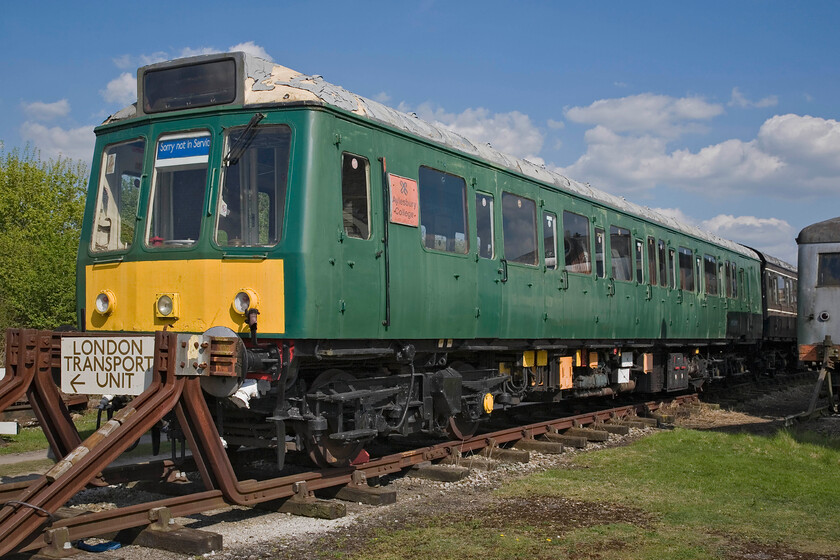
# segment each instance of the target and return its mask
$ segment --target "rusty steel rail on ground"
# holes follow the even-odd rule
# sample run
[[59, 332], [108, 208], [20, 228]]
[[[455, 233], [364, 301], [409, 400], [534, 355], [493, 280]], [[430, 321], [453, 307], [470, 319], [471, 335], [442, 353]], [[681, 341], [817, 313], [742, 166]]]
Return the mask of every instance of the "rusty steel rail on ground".
[[[452, 441], [385, 456], [354, 467], [319, 470], [258, 481], [239, 481], [211, 416], [198, 378], [176, 377], [174, 359], [170, 359], [169, 350], [176, 347], [177, 333], [156, 332], [153, 381], [148, 389], [89, 438], [82, 443], [51, 377], [59, 365], [60, 334], [25, 330], [7, 333], [7, 376], [0, 384], [0, 404], [14, 401], [26, 390], [56, 456], [62, 457], [50, 471], [33, 481], [0, 486], [0, 557], [12, 552], [38, 550], [55, 541], [58, 530], [70, 541], [149, 525], [152, 510], [166, 508], [172, 517], [184, 516], [232, 505], [248, 506], [300, 496], [306, 497], [319, 490], [362, 483], [364, 479], [394, 473], [419, 464], [539, 436], [553, 431], [651, 412], [659, 408], [661, 402], [647, 402], [538, 422], [481, 435], [462, 441]], [[173, 409], [192, 452], [192, 459], [205, 487], [203, 492], [58, 520], [54, 515], [71, 497], [88, 485], [99, 486], [136, 477], [165, 479], [176, 466], [170, 461], [159, 461], [132, 468], [110, 469], [106, 468], [138, 438]], [[695, 395], [673, 397], [670, 401], [697, 400]]]

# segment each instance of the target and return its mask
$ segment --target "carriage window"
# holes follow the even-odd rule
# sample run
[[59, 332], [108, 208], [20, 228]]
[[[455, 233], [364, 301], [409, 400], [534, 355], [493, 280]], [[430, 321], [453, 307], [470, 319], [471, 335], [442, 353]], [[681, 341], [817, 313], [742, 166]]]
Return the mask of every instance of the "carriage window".
[[478, 253], [480, 257], [490, 259], [495, 258], [494, 248], [493, 205], [493, 196], [482, 193], [476, 193], [476, 212], [477, 234]]
[[657, 281], [656, 279], [657, 275], [656, 252], [656, 240], [652, 237], [648, 237], [647, 242], [648, 273], [648, 283], [651, 285], [656, 285]]
[[778, 298], [778, 292], [776, 291], [775, 278], [772, 273], [766, 272], [766, 292], [770, 300], [768, 303], [773, 302], [771, 303], [777, 304], [779, 303]]
[[502, 196], [502, 203], [504, 247], [505, 258], [513, 262], [533, 265], [537, 265], [536, 218], [536, 206], [534, 201], [517, 195], [505, 192]]
[[243, 137], [246, 132], [244, 128], [234, 129], [227, 137], [228, 147], [245, 143], [239, 158], [230, 162], [224, 170], [224, 180], [218, 202], [218, 218], [216, 240], [220, 246], [271, 246], [279, 241], [283, 226], [288, 177], [291, 130], [285, 126], [263, 126]]
[[611, 272], [614, 279], [624, 281], [632, 281], [631, 241], [630, 231], [626, 229], [610, 225]]
[[669, 277], [669, 286], [672, 290], [676, 287], [677, 269], [675, 249], [668, 249], [668, 259], [670, 272]]
[[732, 290], [733, 285], [732, 278], [732, 269], [730, 261], [726, 261], [725, 266], [725, 283], [726, 297], [731, 298], [733, 297]]
[[733, 272], [732, 270], [733, 278], [733, 298], [737, 299], [739, 292], [739, 287], [743, 282], [743, 269], [740, 270], [740, 278], [736, 273], [736, 265], [737, 264], [733, 263]]
[[342, 207], [344, 232], [351, 237], [366, 239], [370, 239], [369, 219], [370, 211], [369, 188], [369, 164], [368, 159], [345, 152], [342, 156]]
[[140, 176], [142, 175], [145, 141], [140, 139], [107, 147], [103, 153], [93, 232], [91, 242], [91, 251], [96, 252], [112, 251], [127, 249], [131, 246], [134, 236], [140, 189]]
[[662, 287], [666, 287], [668, 284], [668, 271], [666, 255], [666, 246], [664, 241], [660, 239], [658, 242], [659, 268], [659, 282]]
[[792, 306], [794, 303], [794, 299], [792, 295], [792, 283], [790, 279], [786, 277], [785, 282], [785, 292], [786, 302], [788, 306]]
[[818, 261], [817, 287], [831, 287], [840, 286], [840, 253], [820, 253]]
[[466, 184], [463, 178], [426, 167], [419, 167], [419, 198], [421, 225], [421, 235], [426, 248], [455, 253], [464, 254], [468, 253], [466, 199]]
[[718, 283], [718, 275], [717, 262], [715, 257], [710, 255], [704, 255], [703, 259], [705, 279], [706, 293], [709, 295], [718, 295], [719, 288]]
[[601, 228], [595, 228], [595, 239], [596, 245], [595, 254], [596, 276], [603, 279], [605, 276], [605, 265], [604, 261], [605, 257], [604, 255], [605, 251], [605, 231]]
[[691, 250], [680, 246], [679, 251], [679, 261], [680, 287], [686, 291], [695, 291], [695, 281], [693, 267], [693, 254]]
[[544, 248], [545, 254], [545, 265], [547, 269], [557, 269], [556, 226], [556, 216], [552, 213], [545, 213], [543, 223]]
[[786, 288], [784, 276], [776, 275], [776, 286], [778, 297], [778, 301], [781, 306], [788, 306], [788, 301]]
[[643, 275], [643, 248], [644, 246], [642, 240], [636, 240], [636, 249], [635, 253], [636, 261], [636, 283], [642, 284], [644, 280]]
[[696, 256], [695, 263], [695, 267], [696, 289], [697, 293], [702, 293], [703, 272], [702, 274], [701, 258]]
[[162, 138], [157, 143], [153, 189], [150, 207], [151, 213], [145, 242], [149, 247], [162, 248], [188, 247], [195, 244], [199, 235], [207, 187], [207, 170], [211, 140], [209, 133], [200, 134], [184, 134]]
[[584, 216], [570, 212], [563, 211], [564, 239], [565, 271], [587, 274], [591, 273], [589, 220]]

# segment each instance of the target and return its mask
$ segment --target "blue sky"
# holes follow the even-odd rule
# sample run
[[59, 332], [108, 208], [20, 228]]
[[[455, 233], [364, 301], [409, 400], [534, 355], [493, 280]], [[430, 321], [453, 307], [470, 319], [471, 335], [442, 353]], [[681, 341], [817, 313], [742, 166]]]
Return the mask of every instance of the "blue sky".
[[808, 224], [840, 214], [840, 72], [838, 67], [840, 8], [839, 2], [710, 1], [696, 2], [507, 2], [488, 0], [477, 2], [224, 2], [178, 3], [151, 0], [137, 4], [113, 2], [17, 2], [4, 4], [0, 25], [0, 139], [7, 150], [31, 144], [46, 158], [61, 154], [91, 162], [94, 125], [133, 100], [137, 66], [192, 54], [242, 48], [304, 73], [317, 74], [352, 91], [418, 115], [638, 203], [671, 213], [713, 232], [795, 262], [795, 235]]

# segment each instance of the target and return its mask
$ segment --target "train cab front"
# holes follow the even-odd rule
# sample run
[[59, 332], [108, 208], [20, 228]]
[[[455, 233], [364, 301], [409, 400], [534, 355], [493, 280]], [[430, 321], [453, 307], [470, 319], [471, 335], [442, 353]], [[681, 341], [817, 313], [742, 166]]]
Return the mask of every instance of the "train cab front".
[[166, 330], [192, 335], [224, 332], [247, 341], [247, 368], [276, 377], [278, 357], [286, 348], [286, 287], [287, 261], [283, 237], [289, 187], [294, 120], [282, 112], [265, 113], [241, 110], [241, 56], [225, 55], [141, 68], [138, 78], [138, 102], [135, 114], [112, 120], [96, 130], [98, 136], [77, 263], [77, 306], [80, 329], [95, 336], [117, 335], [136, 336]]

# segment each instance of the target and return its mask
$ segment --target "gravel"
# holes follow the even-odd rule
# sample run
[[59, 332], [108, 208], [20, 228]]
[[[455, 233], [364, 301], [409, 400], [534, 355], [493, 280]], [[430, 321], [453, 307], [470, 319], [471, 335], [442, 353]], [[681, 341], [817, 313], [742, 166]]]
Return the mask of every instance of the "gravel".
[[[458, 482], [439, 482], [400, 476], [383, 476], [379, 483], [397, 490], [397, 504], [378, 507], [346, 502], [347, 516], [337, 520], [320, 520], [239, 507], [231, 507], [175, 520], [185, 526], [218, 533], [223, 536], [224, 550], [204, 555], [209, 558], [229, 560], [252, 560], [272, 558], [295, 559], [311, 559], [324, 547], [340, 546], [352, 549], [363, 546], [377, 529], [413, 526], [430, 515], [455, 514], [468, 517], [474, 511], [491, 509], [492, 499], [491, 490], [522, 476], [552, 468], [564, 468], [576, 454], [623, 445], [659, 430], [654, 428], [632, 429], [627, 436], [610, 435], [606, 443], [591, 443], [584, 449], [567, 448], [563, 455], [545, 455], [532, 452], [530, 463], [494, 462], [492, 470], [472, 469], [468, 477]], [[740, 403], [730, 409], [702, 405], [666, 411], [675, 416], [677, 425], [698, 429], [744, 430], [766, 433], [784, 425], [784, 416], [806, 409], [813, 385], [803, 385]], [[67, 504], [74, 509], [94, 511], [165, 498], [130, 486], [87, 489]], [[506, 506], [525, 511], [549, 507], [573, 509], [583, 527], [589, 516], [643, 519], [643, 513], [630, 509], [611, 512], [587, 511], [589, 506], [573, 503], [540, 504], [523, 502]], [[127, 560], [180, 560], [194, 557], [128, 545], [115, 553]], [[840, 418], [822, 418], [806, 422], [803, 427], [840, 438]], [[459, 464], [470, 466], [470, 457], [465, 457]]]

